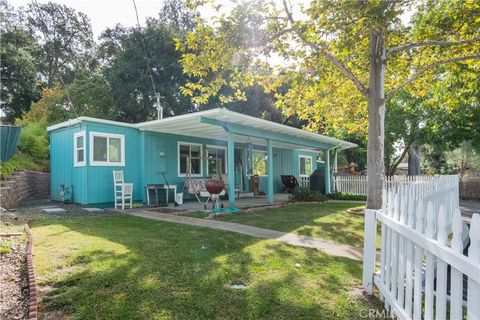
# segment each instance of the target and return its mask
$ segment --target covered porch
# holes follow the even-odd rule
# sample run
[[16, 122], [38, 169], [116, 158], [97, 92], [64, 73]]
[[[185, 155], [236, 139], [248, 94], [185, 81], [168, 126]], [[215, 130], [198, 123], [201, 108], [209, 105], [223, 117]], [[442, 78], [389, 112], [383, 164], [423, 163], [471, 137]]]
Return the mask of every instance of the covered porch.
[[[252, 208], [261, 207], [267, 205], [282, 205], [288, 203], [289, 199], [289, 195], [285, 193], [274, 193], [272, 203], [267, 202], [267, 196], [252, 196], [242, 197], [235, 199], [235, 208], [242, 210]], [[187, 201], [182, 204], [178, 209], [182, 211], [200, 211], [204, 210], [203, 205], [195, 201]], [[228, 200], [226, 200], [221, 202], [228, 205]], [[207, 209], [211, 209], [211, 205], [210, 207]]]
[[[211, 144], [225, 148], [225, 169], [227, 181], [227, 195], [234, 195], [240, 192], [250, 192], [254, 176], [263, 189], [262, 196], [248, 200], [232, 196], [228, 196], [228, 208], [234, 209], [247, 206], [250, 201], [252, 205], [269, 204], [287, 200], [286, 194], [281, 195], [281, 175], [293, 175], [301, 183], [302, 178], [308, 178], [311, 173], [317, 169], [317, 154], [322, 153], [324, 161], [325, 192], [330, 193], [332, 182], [332, 172], [336, 162], [338, 151], [356, 146], [353, 143], [309, 132], [295, 128], [219, 108], [210, 110], [142, 123], [137, 126], [138, 130], [186, 137], [182, 140], [195, 139], [208, 139]], [[182, 166], [179, 143], [178, 148], [178, 176], [180, 176]], [[204, 153], [200, 147], [200, 165], [203, 166]], [[208, 177], [201, 169], [198, 176]], [[186, 208], [194, 205], [187, 202], [182, 205]], [[207, 169], [209, 164], [207, 159]]]

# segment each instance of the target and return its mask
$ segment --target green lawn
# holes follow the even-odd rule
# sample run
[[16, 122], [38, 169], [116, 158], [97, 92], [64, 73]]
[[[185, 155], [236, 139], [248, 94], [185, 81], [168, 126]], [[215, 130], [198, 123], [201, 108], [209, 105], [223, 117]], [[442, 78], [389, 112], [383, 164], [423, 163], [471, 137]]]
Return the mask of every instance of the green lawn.
[[[361, 263], [344, 258], [331, 257], [314, 250], [289, 246], [272, 241], [226, 232], [125, 216], [113, 216], [97, 217], [55, 218], [38, 219], [31, 222], [34, 238], [34, 259], [39, 285], [45, 290], [49, 288], [40, 306], [41, 315], [62, 313], [73, 319], [314, 319], [351, 319], [360, 318], [360, 310], [377, 303], [356, 297], [352, 292], [361, 282]], [[230, 284], [246, 284], [247, 290], [231, 290]], [[300, 263], [302, 268], [295, 268], [295, 263]]]
[[220, 220], [245, 224], [274, 230], [294, 233], [305, 236], [327, 239], [342, 243], [361, 247], [363, 246], [364, 224], [364, 216], [347, 214], [345, 210], [349, 208], [362, 206], [358, 204], [332, 203], [320, 203], [318, 204], [297, 204], [279, 208], [266, 209], [255, 213], [237, 214], [233, 214], [229, 216], [218, 218]]

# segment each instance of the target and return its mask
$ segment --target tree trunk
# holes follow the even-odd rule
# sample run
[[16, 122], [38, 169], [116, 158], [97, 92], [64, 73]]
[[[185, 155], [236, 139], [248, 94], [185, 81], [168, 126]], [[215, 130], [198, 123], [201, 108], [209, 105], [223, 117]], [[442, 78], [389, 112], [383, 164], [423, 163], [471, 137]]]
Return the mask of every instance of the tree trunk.
[[384, 85], [385, 75], [385, 52], [384, 35], [383, 31], [372, 30], [370, 37], [370, 72], [368, 96], [368, 138], [367, 161], [367, 176], [368, 180], [367, 199], [367, 209], [380, 209], [382, 206], [382, 198], [384, 174], [384, 129], [385, 107]]
[[418, 146], [413, 146], [408, 149], [408, 156], [409, 154], [408, 163], [408, 175], [420, 175], [420, 150]]

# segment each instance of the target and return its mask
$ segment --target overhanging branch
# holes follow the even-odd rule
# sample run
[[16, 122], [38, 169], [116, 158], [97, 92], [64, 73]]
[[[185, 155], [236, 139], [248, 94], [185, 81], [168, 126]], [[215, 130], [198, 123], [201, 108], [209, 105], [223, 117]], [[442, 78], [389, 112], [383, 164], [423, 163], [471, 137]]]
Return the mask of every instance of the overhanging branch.
[[469, 44], [479, 41], [480, 41], [480, 36], [470, 39], [468, 39], [456, 41], [449, 41], [439, 40], [423, 41], [415, 42], [408, 44], [400, 46], [396, 46], [388, 48], [386, 51], [387, 55], [388, 54], [392, 52], [407, 50], [412, 49], [417, 47], [440, 46], [453, 46]]
[[295, 21], [287, 5], [286, 0], [283, 0], [283, 3], [285, 11], [294, 31], [301, 40], [313, 49], [321, 54], [329, 61], [341, 71], [348, 79], [352, 81], [362, 94], [366, 96], [368, 92], [367, 88], [363, 84], [348, 68], [331, 53], [327, 50], [319, 45], [308, 40], [295, 26]]
[[461, 61], [476, 59], [480, 59], [480, 53], [478, 54], [442, 59], [427, 65], [421, 68], [409, 78], [403, 82], [396, 88], [390, 91], [386, 96], [386, 100], [390, 99], [394, 93], [402, 89], [417, 79], [424, 73], [429, 70], [442, 64], [451, 63]]

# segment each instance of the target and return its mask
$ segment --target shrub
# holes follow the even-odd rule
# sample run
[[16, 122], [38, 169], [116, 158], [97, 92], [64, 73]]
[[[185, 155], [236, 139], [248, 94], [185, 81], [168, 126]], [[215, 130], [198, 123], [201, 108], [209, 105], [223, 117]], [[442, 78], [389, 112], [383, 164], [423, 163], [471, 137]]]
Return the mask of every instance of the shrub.
[[18, 148], [18, 150], [10, 160], [0, 165], [0, 178], [3, 179], [11, 175], [14, 171], [24, 169], [40, 171], [49, 171], [49, 142], [46, 130], [46, 122], [43, 118], [37, 121], [31, 121], [21, 120], [16, 123], [22, 126]]
[[18, 150], [15, 155], [8, 161], [0, 165], [0, 178], [3, 179], [11, 175], [14, 171], [19, 170], [25, 169], [39, 171], [49, 171], [49, 161], [47, 160], [40, 161], [36, 161], [29, 156]]
[[327, 198], [326, 196], [317, 191], [313, 191], [307, 188], [298, 188], [294, 193], [290, 195], [290, 201], [294, 202], [297, 201], [320, 202], [324, 202], [328, 199]]
[[5, 243], [1, 245], [0, 250], [0, 254], [7, 254], [11, 252], [11, 246]]
[[41, 121], [31, 122], [24, 121], [21, 129], [19, 145], [19, 150], [28, 155], [32, 158], [37, 161], [42, 161], [48, 159], [49, 155], [49, 143], [46, 131], [46, 124], [45, 120], [39, 120]]
[[328, 195], [328, 199], [335, 200], [349, 200], [362, 201], [366, 201], [366, 199], [367, 197], [363, 195], [358, 195], [347, 193], [335, 192]]

